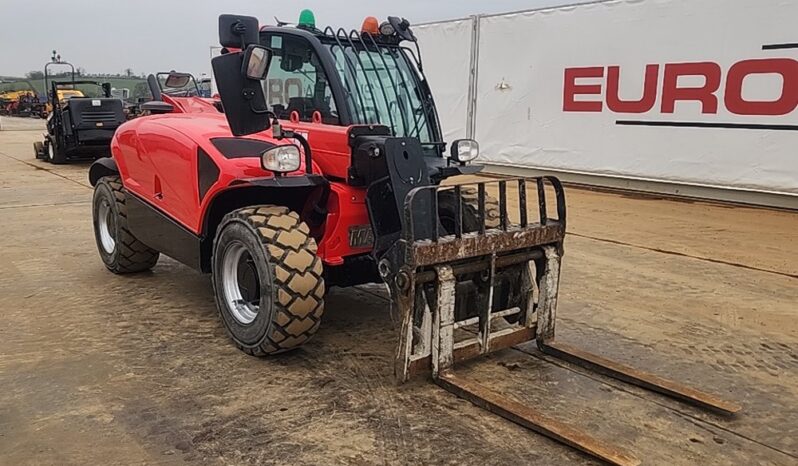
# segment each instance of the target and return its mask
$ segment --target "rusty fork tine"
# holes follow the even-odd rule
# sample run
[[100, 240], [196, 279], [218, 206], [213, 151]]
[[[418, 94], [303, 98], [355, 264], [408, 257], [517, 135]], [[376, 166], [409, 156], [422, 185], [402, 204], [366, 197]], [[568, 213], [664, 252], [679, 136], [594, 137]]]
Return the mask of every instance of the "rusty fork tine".
[[551, 341], [545, 342], [538, 341], [538, 346], [544, 353], [616, 379], [707, 409], [727, 415], [733, 415], [742, 409], [740, 405], [721, 399], [715, 396], [675, 382], [625, 365], [582, 350], [564, 343]]
[[478, 406], [513, 422], [613, 465], [635, 466], [640, 464], [640, 460], [630, 453], [616, 446], [598, 440], [585, 433], [559, 421], [547, 417], [538, 411], [528, 406], [509, 399], [478, 383], [461, 378], [451, 371], [440, 372], [435, 380], [437, 384], [446, 390]]

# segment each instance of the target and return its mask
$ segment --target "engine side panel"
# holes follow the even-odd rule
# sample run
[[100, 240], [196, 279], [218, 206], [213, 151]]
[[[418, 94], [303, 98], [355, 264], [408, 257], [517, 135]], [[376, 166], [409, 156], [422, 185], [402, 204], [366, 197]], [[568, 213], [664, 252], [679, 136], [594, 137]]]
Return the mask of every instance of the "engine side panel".
[[[161, 211], [195, 234], [200, 235], [205, 211], [216, 194], [228, 188], [232, 184], [255, 179], [274, 178], [274, 174], [261, 168], [259, 156], [227, 158], [212, 144], [212, 139], [232, 137], [222, 114], [203, 113], [199, 114], [169, 114], [146, 117], [132, 120], [121, 127], [117, 133], [112, 144], [113, 155], [118, 165], [125, 187], [143, 200]], [[209, 170], [216, 174], [216, 179], [200, 178], [199, 155], [200, 149], [209, 160], [204, 161], [203, 169], [207, 171], [209, 163], [214, 167]], [[275, 145], [288, 143], [288, 141], [275, 141], [267, 132], [247, 137]], [[304, 176], [303, 164], [298, 170], [285, 176]]]
[[[209, 112], [198, 114], [170, 114], [149, 116], [129, 121], [119, 128], [112, 143], [112, 151], [125, 187], [146, 205], [155, 209], [198, 238], [202, 238], [206, 230], [203, 223], [215, 199], [222, 194], [257, 181], [274, 180], [274, 174], [261, 168], [259, 157], [233, 151], [225, 156], [214, 143], [214, 139], [232, 137], [223, 114]], [[369, 217], [365, 201], [365, 187], [350, 186], [346, 182], [351, 156], [348, 128], [317, 124], [286, 122], [286, 127], [307, 135], [313, 151], [313, 172], [324, 176], [331, 181], [326, 220], [317, 230], [320, 256], [327, 265], [340, 265], [346, 257], [365, 254], [371, 251], [368, 231]], [[288, 144], [287, 140], [278, 141], [271, 137], [270, 130], [244, 138], [270, 144]], [[305, 176], [304, 162], [299, 170], [285, 176]], [[265, 198], [257, 202], [269, 204], [270, 199]], [[311, 196], [308, 200], [309, 205], [318, 198]]]

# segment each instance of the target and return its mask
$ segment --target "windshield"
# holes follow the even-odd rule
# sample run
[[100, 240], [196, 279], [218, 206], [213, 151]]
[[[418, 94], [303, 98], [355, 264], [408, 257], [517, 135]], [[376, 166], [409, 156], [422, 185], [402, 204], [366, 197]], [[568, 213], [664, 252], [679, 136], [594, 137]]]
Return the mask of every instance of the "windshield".
[[340, 38], [338, 43], [327, 45], [335, 60], [336, 69], [342, 81], [346, 95], [346, 102], [354, 122], [361, 124], [380, 124], [390, 127], [395, 136], [408, 137], [417, 137], [422, 144], [435, 142], [430, 120], [434, 117], [424, 104], [416, 71], [403, 49], [397, 47], [375, 46], [371, 44], [367, 47], [360, 43], [350, 43], [347, 39]]
[[420, 77], [412, 59], [404, 49], [393, 45], [377, 44], [367, 38], [326, 35], [322, 40], [322, 45], [333, 59], [333, 69], [342, 84], [343, 94], [333, 96], [332, 88], [321, 59], [309, 41], [303, 37], [271, 31], [261, 34], [261, 43], [272, 49], [273, 54], [267, 78], [263, 83], [267, 103], [279, 119], [289, 119], [294, 113], [302, 122], [311, 122], [316, 117], [326, 124], [340, 124], [338, 108], [345, 106], [352, 124], [379, 124], [389, 127], [395, 136], [418, 138], [433, 155], [437, 155], [438, 135], [434, 105], [424, 102]]
[[199, 92], [199, 97], [212, 98], [212, 86], [210, 78], [201, 78], [197, 84]]

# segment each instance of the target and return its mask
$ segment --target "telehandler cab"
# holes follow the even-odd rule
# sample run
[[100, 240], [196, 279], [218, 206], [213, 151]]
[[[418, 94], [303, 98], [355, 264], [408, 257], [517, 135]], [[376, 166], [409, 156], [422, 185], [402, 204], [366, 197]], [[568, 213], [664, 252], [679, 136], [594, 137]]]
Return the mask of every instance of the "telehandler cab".
[[555, 319], [566, 216], [563, 186], [554, 176], [442, 183], [448, 177], [479, 172], [477, 142], [469, 140], [451, 141], [447, 156], [433, 99], [417, 55], [403, 45], [417, 42], [406, 20], [393, 17], [381, 24], [369, 17], [362, 31], [319, 30], [305, 12], [298, 26], [259, 27], [256, 17], [220, 15], [219, 34], [224, 53], [211, 61], [223, 108], [195, 113], [166, 112], [129, 121], [120, 127], [111, 143], [113, 158], [97, 160], [88, 175], [94, 188], [93, 217], [98, 250], [106, 267], [116, 274], [149, 270], [163, 253], [211, 276], [215, 299], [223, 323], [238, 348], [259, 357], [289, 350], [307, 342], [320, 327], [326, 287], [383, 281], [388, 287], [402, 320], [394, 371], [399, 382], [425, 372], [444, 388], [509, 419], [604, 460], [618, 464], [638, 464], [636, 457], [458, 376], [452, 370], [457, 363], [534, 339], [543, 352], [624, 380], [719, 412], [734, 413], [739, 406], [554, 341]]

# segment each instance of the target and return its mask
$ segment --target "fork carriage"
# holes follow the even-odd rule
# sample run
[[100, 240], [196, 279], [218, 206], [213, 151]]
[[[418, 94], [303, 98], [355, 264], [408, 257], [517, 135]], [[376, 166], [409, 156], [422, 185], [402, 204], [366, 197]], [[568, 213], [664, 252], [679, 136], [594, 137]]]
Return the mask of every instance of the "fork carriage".
[[[496, 351], [534, 340], [542, 352], [620, 380], [723, 414], [732, 414], [740, 410], [739, 406], [705, 393], [555, 341], [555, 328], [561, 260], [566, 229], [566, 209], [563, 186], [556, 177], [515, 178], [414, 188], [406, 196], [403, 212], [405, 227], [394, 257], [404, 261], [394, 274], [388, 264], [380, 263], [380, 271], [389, 285], [400, 312], [401, 324], [395, 367], [395, 378], [402, 383], [419, 374], [430, 374], [437, 384], [451, 392], [512, 421], [613, 464], [639, 464], [639, 460], [624, 450], [602, 442], [559, 421], [549, 418], [534, 408], [512, 401], [482, 385], [457, 376], [454, 370], [457, 364]], [[437, 204], [441, 191], [453, 190], [458, 201], [453, 231], [443, 232]], [[467, 207], [461, 193], [470, 186], [476, 186], [478, 228], [466, 232], [463, 220]], [[498, 228], [488, 228], [486, 205], [487, 193], [498, 193], [499, 209]], [[497, 276], [511, 276], [516, 285], [509, 299], [501, 300], [495, 294]], [[479, 290], [472, 310], [461, 284], [477, 281]]]
[[[563, 188], [554, 176], [529, 179], [522, 178], [475, 183], [477, 194], [476, 216], [480, 225], [475, 231], [465, 231], [463, 219], [465, 205], [461, 192], [471, 184], [416, 188], [407, 195], [404, 212], [407, 228], [402, 244], [405, 250], [405, 262], [396, 277], [396, 298], [403, 318], [395, 372], [399, 381], [406, 381], [415, 374], [430, 370], [436, 375], [458, 362], [534, 339], [539, 330], [553, 333], [553, 324], [538, 321], [539, 309], [550, 310], [552, 320], [556, 304], [559, 264], [565, 233], [565, 204]], [[458, 199], [453, 232], [442, 232], [437, 206], [438, 193], [445, 190], [454, 190], [454, 199]], [[519, 281], [508, 309], [498, 309], [499, 300], [494, 298], [494, 284], [498, 274], [509, 275]], [[479, 281], [475, 310], [463, 312], [468, 296], [457, 296], [458, 280]], [[486, 199], [489, 191], [498, 193], [499, 209], [498, 228], [487, 228]], [[550, 217], [547, 211], [546, 186], [554, 191], [556, 216]], [[423, 221], [432, 234], [429, 239], [413, 239]], [[423, 202], [431, 202], [432, 216], [415, 214]], [[515, 205], [511, 212], [507, 186], [514, 188]], [[534, 211], [529, 210], [530, 187], [537, 199]], [[459, 320], [454, 317], [456, 307], [466, 316]]]

